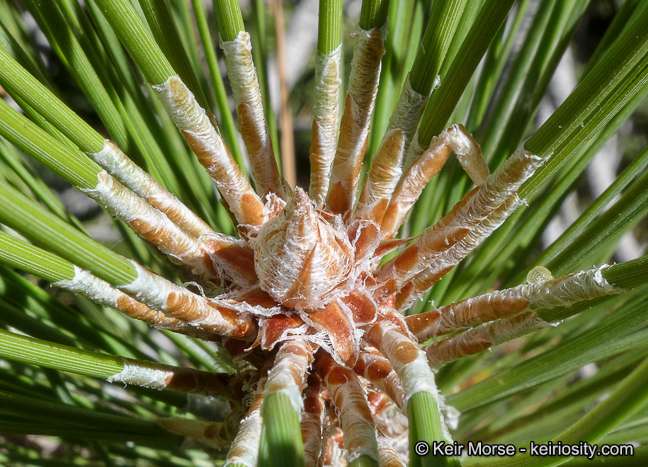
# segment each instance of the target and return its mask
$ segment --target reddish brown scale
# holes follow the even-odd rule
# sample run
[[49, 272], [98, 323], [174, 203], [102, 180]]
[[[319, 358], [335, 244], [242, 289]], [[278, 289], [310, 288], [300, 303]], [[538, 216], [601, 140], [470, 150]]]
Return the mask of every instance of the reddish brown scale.
[[317, 465], [320, 457], [322, 445], [322, 433], [326, 401], [323, 396], [320, 377], [312, 372], [307, 381], [307, 386], [304, 391], [304, 409], [301, 426], [302, 440], [304, 444], [305, 465]]
[[374, 415], [380, 412], [383, 407], [389, 403], [389, 399], [387, 398], [385, 394], [378, 392], [371, 392], [367, 394], [367, 398], [370, 407]]
[[[239, 130], [244, 140], [248, 154], [252, 154], [256, 155], [264, 146], [261, 136], [258, 132], [258, 126], [255, 120], [253, 111], [249, 105], [243, 103], [237, 107], [238, 115]], [[267, 170], [271, 170], [271, 175], [266, 175], [266, 178], [279, 181], [279, 172], [276, 164], [261, 164], [256, 161], [259, 167], [255, 171], [256, 174], [260, 169]], [[283, 192], [280, 187], [272, 187], [271, 191], [283, 196]], [[274, 158], [272, 151], [272, 147], [270, 144], [269, 148], [270, 154], [267, 156]], [[258, 194], [264, 197], [270, 190], [263, 193]]]
[[381, 222], [385, 215], [387, 211], [388, 205], [388, 200], [384, 198], [375, 204], [373, 208], [369, 217], [369, 220], [372, 220], [376, 222]]
[[371, 381], [377, 381], [383, 379], [389, 375], [392, 370], [391, 366], [386, 359], [381, 361], [380, 360], [372, 364], [368, 367], [366, 372], [367, 378]]
[[419, 341], [425, 340], [426, 338], [425, 330], [432, 328], [437, 324], [441, 314], [438, 310], [431, 310], [431, 311], [409, 316], [405, 318], [406, 323], [410, 331], [416, 336]]
[[342, 299], [343, 303], [352, 311], [353, 317], [353, 321], [358, 325], [371, 323], [375, 319], [377, 312], [377, 307], [370, 296], [364, 292], [359, 290], [353, 290], [347, 296]]
[[354, 326], [353, 322], [337, 303], [333, 302], [324, 308], [308, 314], [308, 319], [312, 321], [313, 325], [316, 329], [324, 330], [328, 335], [339, 358], [346, 364], [353, 365], [357, 358], [357, 343], [353, 332]]
[[[347, 383], [351, 377], [350, 371], [342, 367], [338, 366], [333, 366], [333, 368], [327, 371], [323, 369], [326, 380], [328, 385], [341, 385]], [[342, 394], [337, 395], [337, 399], [333, 400], [333, 403], [337, 406], [341, 405], [343, 401], [344, 394], [340, 393]]]
[[389, 239], [382, 241], [377, 249], [374, 254], [377, 258], [385, 255], [396, 249], [401, 246], [412, 241], [412, 238], [408, 238], [404, 239]]
[[397, 309], [401, 309], [401, 307], [408, 299], [414, 292], [414, 284], [410, 281], [403, 286], [395, 295], [395, 303], [394, 307]]
[[212, 235], [201, 236], [200, 239], [205, 246], [207, 254], [211, 257], [215, 267], [222, 267], [226, 272], [231, 280], [237, 281], [237, 279], [241, 280], [245, 283], [254, 284], [258, 279], [254, 267], [254, 252], [251, 248], [235, 243], [226, 241], [218, 236]]
[[396, 308], [399, 309], [404, 305], [411, 295], [417, 295], [429, 289], [431, 285], [437, 282], [455, 267], [451, 265], [439, 270], [436, 274], [428, 276], [425, 281], [418, 282], [414, 281], [411, 281], [406, 284], [396, 293]]
[[257, 340], [254, 345], [261, 345], [263, 349], [271, 350], [277, 342], [279, 338], [283, 337], [286, 331], [299, 328], [305, 324], [302, 319], [295, 315], [288, 315], [280, 314], [271, 317], [264, 320], [259, 333]]
[[336, 183], [330, 187], [329, 194], [327, 200], [328, 208], [333, 212], [337, 212], [341, 213], [346, 212], [345, 207], [347, 206], [346, 201], [346, 197], [343, 192], [343, 189], [341, 183]]
[[374, 348], [369, 347], [362, 352], [359, 359], [354, 368], [357, 373], [372, 382], [375, 382], [386, 378], [392, 370], [392, 368], [388, 361]]
[[[168, 312], [175, 317], [182, 320], [199, 322], [204, 318], [203, 309], [200, 303], [202, 298], [192, 294], [171, 292], [168, 297], [165, 306]], [[208, 306], [213, 308], [218, 311], [222, 318], [226, 320], [233, 327], [229, 337], [244, 338], [254, 338], [256, 334], [257, 328], [255, 321], [251, 318], [245, 319], [235, 310], [216, 305], [208, 302]], [[202, 327], [208, 330], [221, 327], [219, 325], [202, 324]]]
[[304, 391], [304, 412], [311, 414], [320, 415], [324, 412], [325, 405], [321, 389], [321, 383], [317, 374], [311, 374], [308, 378], [308, 385]]
[[167, 316], [130, 297], [126, 294], [122, 294], [116, 299], [117, 308], [129, 317], [146, 322], [155, 327], [168, 330], [192, 337], [198, 338], [203, 340], [217, 342], [221, 341], [222, 337], [219, 335], [210, 331], [202, 329], [184, 321]]
[[349, 228], [349, 237], [355, 249], [355, 258], [356, 264], [364, 260], [372, 257], [380, 242], [381, 235], [378, 226], [374, 223], [368, 222], [354, 221]]
[[277, 305], [275, 301], [264, 291], [259, 288], [256, 288], [237, 297], [237, 301], [244, 302], [252, 306], [258, 306], [266, 308], [271, 308]]
[[389, 361], [374, 347], [367, 347], [360, 355], [354, 369], [356, 373], [370, 381], [375, 387], [383, 392], [400, 407], [403, 403], [405, 396], [399, 382], [398, 378], [393, 369]]

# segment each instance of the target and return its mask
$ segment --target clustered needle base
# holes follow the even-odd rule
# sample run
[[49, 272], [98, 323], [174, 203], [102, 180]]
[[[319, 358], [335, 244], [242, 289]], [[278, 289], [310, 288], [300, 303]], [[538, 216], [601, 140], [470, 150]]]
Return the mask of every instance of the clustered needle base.
[[[109, 283], [76, 266], [74, 277], [54, 284], [160, 328], [219, 343], [252, 368], [248, 382], [250, 406], [237, 408], [238, 433], [231, 422], [213, 423], [168, 419], [160, 422], [166, 428], [215, 448], [231, 444], [227, 464], [257, 465], [265, 404], [278, 393], [287, 396], [293, 409], [301, 418], [301, 431], [307, 462], [335, 465], [366, 456], [385, 465], [405, 465], [408, 455], [406, 409], [413, 395], [427, 392], [444, 411], [431, 368], [482, 350], [548, 325], [534, 312], [621, 291], [606, 282], [598, 268], [564, 277], [494, 292], [408, 318], [401, 313], [485, 240], [522, 202], [516, 192], [545, 161], [521, 148], [491, 175], [478, 145], [462, 125], [452, 125], [424, 148], [412, 148], [412, 138], [429, 97], [415, 92], [408, 81], [363, 187], [358, 182], [379, 81], [385, 27], [358, 32], [349, 86], [339, 132], [337, 119], [340, 49], [318, 63], [320, 84], [314, 115], [310, 197], [302, 188], [289, 189], [281, 183], [264, 114], [247, 32], [242, 31], [232, 41], [222, 42], [239, 118], [239, 128], [250, 157], [252, 181], [247, 179], [224, 144], [213, 118], [177, 75], [151, 86], [216, 186], [238, 229], [240, 239], [217, 233], [139, 169], [109, 140], [101, 152], [87, 153], [96, 163], [96, 185], [80, 188], [158, 248], [199, 283], [214, 285], [221, 292], [212, 296], [195, 293], [132, 263], [135, 279], [129, 283]], [[394, 238], [423, 190], [453, 151], [476, 186], [436, 224], [411, 240]], [[171, 370], [128, 367], [116, 381], [167, 388]], [[208, 380], [183, 376], [183, 391], [208, 392]], [[427, 340], [453, 333], [449, 338], [421, 347]], [[392, 251], [393, 258], [381, 265], [382, 258]], [[442, 438], [452, 441], [444, 425]]]

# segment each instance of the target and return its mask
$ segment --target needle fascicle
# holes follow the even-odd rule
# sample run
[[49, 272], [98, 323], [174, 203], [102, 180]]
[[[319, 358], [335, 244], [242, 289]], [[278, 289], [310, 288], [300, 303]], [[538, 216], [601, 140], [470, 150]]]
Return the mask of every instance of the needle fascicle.
[[364, 454], [378, 462], [379, 458], [378, 453], [377, 434], [372, 415], [363, 390], [354, 372], [337, 364], [330, 355], [321, 351], [316, 358], [316, 368], [323, 379], [329, 391], [330, 400], [337, 410], [337, 417], [343, 431], [344, 445], [348, 453], [350, 462]]
[[335, 156], [336, 150], [338, 124], [339, 92], [341, 84], [340, 72], [341, 45], [330, 53], [326, 54], [318, 53], [316, 57], [315, 83], [313, 117], [310, 154], [310, 161], [311, 165], [309, 195], [317, 208], [323, 207], [329, 187], [331, 168]]
[[182, 133], [201, 164], [206, 168], [229, 209], [239, 224], [260, 225], [264, 220], [264, 206], [260, 197], [256, 194], [227, 149], [211, 118], [199, 104], [195, 97], [178, 76], [172, 76], [162, 84], [151, 86], [171, 117], [175, 125]]
[[[451, 211], [438, 222], [427, 229], [395, 257], [377, 269], [376, 275], [382, 283], [380, 294], [390, 294], [400, 290], [410, 281], [420, 274], [416, 280], [420, 283], [414, 287], [417, 293], [426, 285], [426, 290], [474, 249], [513, 212], [522, 202], [516, 195], [519, 188], [535, 171], [543, 163], [542, 159], [521, 149], [515, 153], [480, 185], [467, 194]], [[399, 309], [412, 302], [407, 299], [399, 299]], [[462, 244], [453, 249], [462, 240]]]
[[429, 363], [432, 367], [437, 367], [461, 358], [472, 355], [535, 331], [552, 325], [543, 320], [532, 310], [509, 318], [494, 321], [449, 338], [427, 347], [426, 351]]
[[264, 397], [264, 390], [266, 378], [262, 377], [259, 381], [254, 398], [245, 416], [241, 421], [237, 435], [232, 443], [224, 466], [241, 465], [248, 467], [256, 467], [258, 458], [262, 424], [261, 407]]
[[252, 58], [250, 36], [246, 31], [240, 31], [234, 40], [220, 42], [225, 56], [232, 93], [239, 119], [239, 130], [247, 149], [253, 179], [259, 196], [264, 197], [271, 192], [284, 199], [284, 193], [263, 108], [263, 103], [258, 78]]
[[240, 313], [224, 301], [209, 298], [193, 293], [188, 290], [173, 283], [164, 278], [153, 273], [133, 262], [138, 276], [130, 284], [118, 285], [118, 289], [124, 292], [150, 307], [174, 318], [191, 323], [195, 326], [228, 337], [235, 337], [245, 339], [254, 339], [257, 329], [256, 322], [253, 317], [245, 313]]
[[264, 391], [264, 398], [271, 394], [280, 393], [286, 394], [290, 400], [292, 405], [296, 412], [300, 414], [303, 410], [302, 388], [305, 384], [308, 371], [313, 360], [313, 355], [316, 349], [316, 346], [300, 339], [293, 339], [282, 343], [275, 357], [274, 364], [268, 373]]
[[153, 309], [111, 286], [111, 285], [77, 266], [74, 266], [75, 274], [71, 280], [64, 280], [53, 283], [52, 285], [84, 296], [104, 306], [117, 309], [129, 317], [143, 321], [159, 329], [164, 329], [209, 341], [214, 340], [220, 340], [220, 336], [215, 333], [202, 329], [182, 320], [167, 316], [163, 313]]
[[453, 125], [433, 140], [427, 150], [406, 170], [397, 186], [391, 199], [381, 225], [383, 239], [392, 238], [403, 223], [413, 204], [417, 201], [428, 182], [436, 175], [446, 162], [452, 151], [456, 154], [459, 161], [474, 183], [479, 187], [489, 175], [489, 169], [481, 154], [481, 148], [462, 125]]
[[618, 293], [622, 290], [611, 285], [602, 276], [600, 267], [557, 278], [492, 292], [474, 297], [434, 310], [405, 318], [408, 327], [420, 342], [458, 330], [513, 316], [527, 310], [536, 310], [570, 306], [578, 302], [610, 294]]
[[351, 211], [355, 197], [361, 168], [367, 145], [369, 130], [379, 83], [381, 67], [381, 59], [385, 52], [384, 43], [386, 32], [386, 27], [381, 27], [370, 30], [359, 30], [356, 34], [356, 43], [352, 60], [348, 91], [345, 102], [344, 112], [341, 122], [338, 145], [333, 164], [327, 200], [327, 208], [336, 213], [343, 214]]
[[146, 172], [125, 155], [118, 146], [109, 140], [105, 140], [103, 149], [96, 153], [87, 153], [91, 158], [105, 169], [122, 184], [142, 198], [165, 215], [173, 222], [189, 234], [196, 237], [214, 232], [204, 221], [181, 202], [172, 194], [165, 189]]
[[400, 166], [402, 161], [405, 140], [403, 130], [393, 130], [386, 135], [374, 158], [354, 213], [353, 220], [362, 219], [371, 221], [380, 224], [387, 209], [390, 200], [402, 173]]
[[405, 394], [399, 380], [398, 376], [389, 361], [374, 347], [367, 346], [360, 355], [358, 360], [354, 368], [354, 371], [372, 383], [377, 388], [383, 392], [402, 409], [404, 408]]
[[317, 465], [322, 451], [322, 432], [324, 424], [325, 408], [326, 401], [324, 397], [323, 390], [319, 376], [313, 373], [307, 379], [308, 384], [304, 391], [304, 411], [302, 415], [301, 426], [301, 431], [304, 448], [304, 460], [305, 465]]
[[84, 193], [108, 209], [113, 216], [129, 224], [139, 235], [152, 244], [156, 246], [174, 262], [188, 266], [196, 276], [203, 277], [209, 280], [217, 281], [221, 279], [214, 269], [210, 256], [202, 247], [201, 242], [174, 223], [164, 214], [156, 209], [145, 200], [118, 182], [114, 177], [104, 170], [97, 175], [98, 182], [94, 188], [80, 190]]

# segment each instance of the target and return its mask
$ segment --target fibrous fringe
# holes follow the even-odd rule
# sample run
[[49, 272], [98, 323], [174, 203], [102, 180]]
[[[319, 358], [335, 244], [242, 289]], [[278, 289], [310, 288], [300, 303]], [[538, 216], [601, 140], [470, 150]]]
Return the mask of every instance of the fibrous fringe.
[[[409, 75], [405, 82], [395, 109], [390, 118], [386, 134], [393, 130], [399, 129], [403, 131], [405, 139], [404, 147], [404, 154], [407, 155], [415, 133], [426, 105], [429, 99], [429, 95], [424, 95], [416, 91], [412, 88]], [[414, 159], [403, 161], [403, 168], [407, 169], [409, 165]]]
[[213, 340], [218, 338], [217, 334], [199, 328], [187, 322], [171, 317], [167, 317], [163, 313], [151, 308], [113, 287], [109, 284], [77, 266], [74, 266], [75, 274], [72, 279], [54, 282], [52, 285], [86, 297], [104, 306], [117, 309], [132, 318], [144, 321], [155, 327], [172, 331], [207, 340]]
[[457, 336], [451, 337], [437, 344], [431, 345], [426, 348], [429, 364], [436, 367], [464, 357], [478, 353], [491, 347], [499, 345], [537, 330], [542, 329], [552, 325], [538, 316], [533, 310], [512, 317], [495, 321], [467, 331]]
[[311, 166], [309, 194], [316, 207], [321, 208], [324, 204], [329, 187], [331, 168], [336, 152], [338, 121], [339, 91], [341, 84], [340, 71], [341, 45], [329, 54], [317, 54], [316, 58], [314, 102], [310, 157]]
[[166, 215], [169, 219], [189, 234], [198, 237], [205, 234], [209, 234], [214, 231], [199, 217], [188, 208], [173, 195], [161, 186], [147, 173], [138, 166], [123, 153], [120, 148], [110, 141], [106, 139], [103, 149], [96, 153], [89, 153], [88, 155], [118, 180], [122, 184], [145, 200], [155, 208]]
[[271, 192], [283, 198], [284, 193], [263, 108], [263, 103], [258, 79], [252, 58], [250, 36], [246, 31], [240, 31], [233, 41], [220, 41], [225, 56], [232, 93], [239, 118], [239, 130], [246, 146], [250, 163], [252, 179], [255, 183], [257, 192], [262, 198]]
[[215, 127], [212, 120], [200, 106], [195, 97], [178, 76], [173, 76], [163, 83], [151, 87], [154, 91], [171, 117], [175, 125], [182, 133], [201, 164], [206, 168], [224, 200], [239, 224], [259, 225], [264, 221], [263, 204], [260, 197], [256, 194], [227, 149]]
[[337, 411], [337, 417], [343, 431], [344, 445], [350, 461], [364, 455], [378, 461], [377, 433], [365, 394], [357, 378], [353, 372], [339, 365], [327, 354], [322, 354], [318, 364], [320, 373], [329, 391], [329, 396]]
[[619, 293], [620, 289], [611, 285], [601, 275], [602, 268], [596, 268], [559, 278], [532, 284], [527, 284], [474, 297], [428, 312], [406, 318], [408, 325], [419, 341], [422, 341], [458, 330], [498, 319], [507, 318], [527, 310], [539, 310], [560, 307], [568, 307], [579, 302], [610, 294]]
[[345, 103], [344, 113], [341, 122], [338, 145], [334, 160], [328, 192], [327, 208], [336, 213], [345, 213], [352, 209], [363, 159], [366, 151], [369, 130], [379, 83], [382, 57], [385, 51], [384, 42], [387, 27], [382, 27], [369, 30], [361, 30], [356, 33], [356, 40], [349, 81], [349, 87]]
[[149, 242], [157, 246], [163, 252], [174, 260], [191, 268], [193, 273], [197, 276], [217, 281], [218, 277], [214, 272], [211, 260], [207, 252], [202, 249], [198, 241], [175, 224], [165, 215], [156, 209], [146, 201], [119, 183], [105, 171], [98, 173], [98, 184], [92, 189], [86, 189], [80, 190], [109, 210], [113, 216], [131, 225], [136, 232]]

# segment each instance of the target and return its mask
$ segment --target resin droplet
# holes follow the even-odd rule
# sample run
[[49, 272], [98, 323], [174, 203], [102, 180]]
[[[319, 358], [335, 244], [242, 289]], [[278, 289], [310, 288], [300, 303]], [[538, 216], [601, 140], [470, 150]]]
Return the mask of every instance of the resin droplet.
[[554, 279], [550, 271], [546, 268], [542, 266], [538, 266], [530, 270], [527, 276], [527, 283], [532, 284], [537, 284], [545, 282]]

